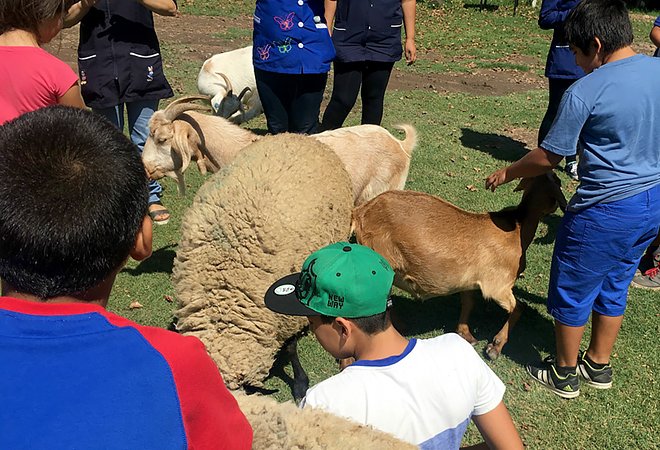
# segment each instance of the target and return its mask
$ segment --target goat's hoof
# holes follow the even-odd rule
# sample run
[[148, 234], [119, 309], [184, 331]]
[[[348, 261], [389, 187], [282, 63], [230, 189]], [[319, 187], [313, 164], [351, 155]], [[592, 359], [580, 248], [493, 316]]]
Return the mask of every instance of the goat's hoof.
[[499, 357], [501, 351], [495, 347], [491, 342], [486, 348], [485, 351], [486, 354], [489, 359], [494, 361], [495, 360]]
[[463, 333], [459, 332], [458, 334], [463, 338], [469, 343], [473, 346], [475, 346], [478, 342], [469, 332], [467, 333]]

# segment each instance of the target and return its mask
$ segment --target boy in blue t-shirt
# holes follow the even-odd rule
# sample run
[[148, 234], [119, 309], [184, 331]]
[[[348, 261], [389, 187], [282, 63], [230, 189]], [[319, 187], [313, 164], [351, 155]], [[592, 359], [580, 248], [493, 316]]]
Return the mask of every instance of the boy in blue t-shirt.
[[[660, 72], [660, 59], [637, 54], [632, 50], [633, 32], [625, 4], [620, 0], [584, 0], [568, 14], [564, 24], [565, 37], [579, 65], [588, 75], [575, 82], [564, 94], [556, 120], [541, 146], [511, 165], [495, 172], [486, 179], [486, 187], [493, 189], [516, 178], [535, 176], [552, 169], [566, 156], [572, 154], [579, 140], [580, 148], [578, 173], [581, 181], [557, 232], [549, 283], [548, 312], [554, 317], [557, 355], [539, 364], [529, 364], [526, 369], [538, 381], [561, 397], [572, 398], [579, 395], [578, 373], [588, 384], [602, 390], [612, 386], [612, 369], [609, 358], [621, 325], [627, 297], [627, 289], [645, 249], [658, 233], [660, 222], [660, 90], [656, 75]], [[592, 318], [592, 334], [587, 352], [580, 351], [581, 339], [590, 314]]]

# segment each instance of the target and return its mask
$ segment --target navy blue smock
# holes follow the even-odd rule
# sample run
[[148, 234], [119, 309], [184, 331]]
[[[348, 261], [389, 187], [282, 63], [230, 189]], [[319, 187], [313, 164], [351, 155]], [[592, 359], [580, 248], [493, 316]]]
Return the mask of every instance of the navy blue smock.
[[87, 106], [94, 108], [114, 107], [118, 104], [141, 100], [157, 100], [172, 97], [173, 93], [164, 75], [158, 39], [155, 31], [152, 12], [137, 2], [130, 0], [112, 1], [102, 0], [89, 10], [80, 22], [80, 39], [78, 51], [78, 59], [81, 92]]
[[394, 62], [400, 60], [403, 52], [401, 42], [401, 30], [403, 23], [403, 12], [400, 0], [364, 0], [360, 1], [338, 0], [332, 36], [338, 60], [342, 62], [376, 61], [381, 62]]
[[549, 78], [568, 79], [579, 79], [585, 75], [584, 71], [575, 64], [575, 56], [570, 50], [568, 44], [563, 41], [563, 22], [570, 11], [578, 4], [580, 0], [543, 0], [538, 20], [539, 26], [543, 29], [554, 29], [553, 37], [547, 58], [545, 72], [545, 76]]
[[253, 61], [256, 68], [270, 72], [294, 74], [316, 74], [328, 72], [335, 53], [324, 17], [324, 0], [257, 0], [254, 16], [253, 45]]

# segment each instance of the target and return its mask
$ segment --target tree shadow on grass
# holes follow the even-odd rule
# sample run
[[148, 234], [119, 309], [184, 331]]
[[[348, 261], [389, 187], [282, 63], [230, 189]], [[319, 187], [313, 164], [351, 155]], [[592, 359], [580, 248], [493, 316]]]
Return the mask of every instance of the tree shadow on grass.
[[[432, 298], [424, 301], [393, 295], [394, 306], [393, 321], [401, 333], [407, 336], [420, 335], [435, 332], [449, 333], [455, 331], [460, 313], [460, 296], [457, 294], [449, 296]], [[502, 353], [518, 364], [523, 365], [539, 358], [539, 352], [554, 352], [554, 328], [552, 320], [538, 312], [536, 308], [527, 306], [533, 304], [545, 304], [546, 299], [514, 287], [514, 296], [526, 306], [519, 321], [513, 328], [508, 342], [504, 347]], [[490, 342], [506, 322], [508, 314], [493, 301], [486, 301], [477, 294], [474, 308], [469, 321], [472, 334], [477, 340]], [[489, 359], [483, 354], [484, 359]]]
[[525, 143], [500, 134], [488, 133], [480, 133], [468, 128], [461, 128], [462, 134], [460, 139], [463, 146], [477, 150], [490, 155], [497, 159], [510, 162], [516, 161], [526, 154], [528, 151]]
[[174, 243], [153, 252], [151, 256], [138, 264], [136, 268], [124, 268], [122, 271], [134, 276], [152, 273], [171, 273], [173, 268], [173, 261], [177, 253], [172, 249], [176, 247]]

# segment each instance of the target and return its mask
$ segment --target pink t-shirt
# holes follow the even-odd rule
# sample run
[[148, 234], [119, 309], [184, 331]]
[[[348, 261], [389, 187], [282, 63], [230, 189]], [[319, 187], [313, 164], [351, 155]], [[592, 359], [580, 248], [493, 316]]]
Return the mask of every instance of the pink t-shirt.
[[0, 46], [0, 125], [15, 118], [24, 113], [48, 106], [57, 104], [59, 98], [65, 94], [77, 81], [78, 77], [68, 65], [39, 47], [22, 47]]

